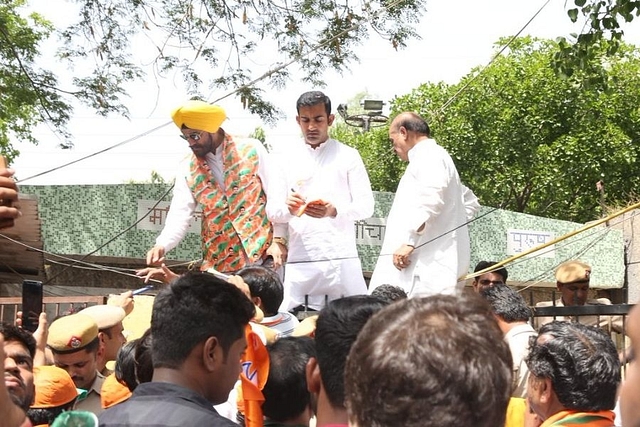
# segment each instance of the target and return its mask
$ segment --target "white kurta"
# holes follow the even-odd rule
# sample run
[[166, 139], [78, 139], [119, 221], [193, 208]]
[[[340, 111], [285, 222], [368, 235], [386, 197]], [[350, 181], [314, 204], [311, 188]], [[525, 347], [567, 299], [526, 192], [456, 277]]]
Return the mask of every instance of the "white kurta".
[[[384, 241], [369, 287], [370, 291], [383, 284], [401, 286], [410, 297], [431, 295], [439, 293], [454, 293], [459, 277], [467, 273], [470, 257], [470, 246], [468, 230], [465, 224], [479, 206], [473, 193], [462, 184], [453, 161], [447, 152], [432, 139], [423, 139], [408, 152], [409, 164], [400, 181], [387, 221]], [[393, 253], [403, 244], [414, 245], [415, 249], [410, 257], [411, 263], [407, 268], [398, 271], [393, 264]]]
[[514, 327], [506, 333], [504, 338], [509, 346], [512, 355], [513, 367], [513, 388], [511, 396], [516, 397], [526, 398], [526, 391], [529, 372], [525, 359], [529, 352], [529, 340], [531, 336], [537, 336], [537, 333], [529, 323], [524, 323]]
[[[270, 185], [268, 196], [267, 212], [276, 229], [287, 225], [289, 250], [285, 273], [285, 297], [280, 311], [285, 311], [305, 303], [305, 296], [308, 296], [308, 306], [314, 309], [322, 308], [326, 300], [333, 300], [341, 297], [366, 293], [366, 287], [356, 246], [354, 221], [371, 217], [374, 206], [374, 200], [367, 172], [358, 151], [335, 140], [330, 139], [315, 149], [302, 142], [293, 145], [285, 151], [273, 155], [280, 172], [278, 185]], [[307, 200], [320, 199], [330, 202], [337, 208], [336, 218], [313, 218], [307, 215], [297, 217], [290, 214], [285, 203], [291, 188], [303, 195]]]

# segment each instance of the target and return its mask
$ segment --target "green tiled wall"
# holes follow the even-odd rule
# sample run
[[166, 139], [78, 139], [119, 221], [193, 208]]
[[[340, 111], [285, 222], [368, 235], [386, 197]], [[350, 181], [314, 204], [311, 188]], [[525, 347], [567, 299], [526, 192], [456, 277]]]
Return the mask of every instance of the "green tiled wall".
[[[138, 200], [159, 200], [170, 201], [169, 184], [127, 184], [121, 185], [60, 186], [20, 186], [21, 193], [37, 195], [39, 206], [45, 250], [54, 253], [80, 255], [91, 253], [101, 256], [144, 258], [146, 252], [154, 243], [158, 231], [140, 230], [136, 225]], [[621, 231], [600, 227], [580, 234], [555, 245], [554, 257], [529, 256], [507, 266], [511, 280], [534, 285], [552, 284], [553, 268], [565, 260], [578, 258], [593, 265], [592, 285], [605, 288], [621, 287], [624, 279], [624, 243]], [[507, 229], [514, 229], [550, 232], [559, 238], [583, 225], [483, 207], [469, 227], [472, 245], [471, 268], [480, 260], [492, 260], [497, 261], [507, 258], [506, 251]], [[188, 233], [179, 246], [168, 254], [168, 258], [174, 260], [191, 260], [200, 258], [200, 244], [198, 233]], [[373, 270], [380, 246], [358, 244], [358, 248], [365, 272]], [[393, 193], [375, 193], [376, 203], [374, 218], [385, 218], [393, 201]]]

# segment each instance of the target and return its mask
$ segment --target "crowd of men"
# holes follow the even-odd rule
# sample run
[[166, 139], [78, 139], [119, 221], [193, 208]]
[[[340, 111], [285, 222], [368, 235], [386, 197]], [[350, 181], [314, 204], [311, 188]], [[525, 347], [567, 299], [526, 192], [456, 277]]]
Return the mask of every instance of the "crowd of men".
[[[479, 262], [470, 291], [458, 279], [469, 271], [469, 238], [466, 224], [479, 207], [476, 197], [461, 182], [450, 155], [432, 139], [426, 121], [414, 113], [401, 113], [390, 123], [389, 136], [397, 155], [409, 164], [401, 180], [387, 223], [387, 234], [368, 289], [365, 284], [355, 244], [354, 222], [372, 215], [373, 198], [367, 173], [358, 152], [327, 135], [334, 118], [329, 98], [320, 91], [302, 93], [295, 107], [304, 142], [269, 154], [258, 141], [231, 137], [221, 126], [227, 116], [221, 107], [191, 100], [175, 110], [171, 117], [194, 153], [182, 165], [164, 230], [146, 256], [149, 267], [138, 272], [143, 278], [160, 277], [168, 284], [155, 297], [149, 330], [141, 337], [126, 343], [122, 321], [132, 308], [131, 293], [48, 322], [44, 312], [33, 335], [12, 323], [0, 325], [0, 359], [4, 360], [5, 382], [0, 391], [0, 426], [61, 425], [64, 414], [91, 413], [99, 427], [142, 426], [356, 426], [360, 427], [435, 426], [640, 426], [640, 376], [635, 360], [628, 365], [626, 381], [621, 379], [621, 359], [610, 337], [618, 319], [543, 319], [532, 325], [532, 311], [519, 293], [507, 285], [508, 270], [494, 262]], [[180, 242], [197, 205], [204, 210], [201, 271], [177, 275], [162, 265], [167, 253]], [[592, 267], [575, 259], [559, 266], [555, 273], [560, 299], [543, 305], [569, 306], [608, 303], [603, 300], [587, 300]], [[9, 169], [0, 167], [0, 227], [9, 227], [19, 215], [18, 192]], [[626, 330], [636, 355], [640, 349], [640, 312], [636, 307], [628, 317]], [[295, 314], [318, 312], [300, 322]], [[109, 361], [115, 361], [114, 373], [106, 367]], [[614, 415], [619, 402], [620, 420]]]
[[[316, 426], [431, 426], [454, 425], [495, 426], [542, 426], [579, 425], [636, 427], [640, 421], [638, 369], [635, 360], [627, 368], [627, 378], [621, 385], [621, 363], [610, 335], [599, 326], [567, 321], [551, 321], [535, 331], [520, 312], [529, 309], [516, 291], [501, 283], [481, 290], [412, 298], [380, 288], [371, 294], [334, 299], [313, 318], [306, 318], [299, 326], [314, 320], [311, 329], [295, 328], [292, 333], [263, 339], [270, 358], [262, 389], [261, 424], [249, 423], [248, 402], [239, 396], [239, 376], [246, 361], [247, 331], [259, 325], [255, 304], [241, 280], [231, 283], [205, 272], [190, 272], [174, 280], [155, 297], [150, 330], [144, 336], [121, 347], [116, 358], [116, 371], [104, 379], [97, 364], [105, 350], [95, 319], [84, 313], [75, 313], [55, 319], [47, 330], [46, 347], [52, 351], [52, 364], [33, 365], [45, 346], [30, 333], [9, 323], [1, 326], [5, 372], [4, 388], [0, 392], [0, 410], [8, 415], [0, 425], [22, 426], [27, 413], [31, 425], [49, 425], [70, 409], [82, 409], [97, 414], [100, 426], [127, 426], [232, 425], [309, 426], [313, 418]], [[635, 351], [640, 351], [640, 310], [631, 310], [627, 330]], [[621, 420], [614, 415], [619, 391]], [[524, 365], [527, 381], [521, 390]]]

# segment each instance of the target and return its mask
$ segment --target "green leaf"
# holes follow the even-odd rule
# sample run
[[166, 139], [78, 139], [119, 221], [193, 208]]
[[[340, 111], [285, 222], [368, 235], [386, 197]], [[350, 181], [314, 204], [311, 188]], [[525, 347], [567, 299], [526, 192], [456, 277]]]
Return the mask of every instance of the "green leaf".
[[572, 22], [576, 22], [578, 17], [578, 9], [574, 8], [567, 11], [567, 13], [569, 17]]

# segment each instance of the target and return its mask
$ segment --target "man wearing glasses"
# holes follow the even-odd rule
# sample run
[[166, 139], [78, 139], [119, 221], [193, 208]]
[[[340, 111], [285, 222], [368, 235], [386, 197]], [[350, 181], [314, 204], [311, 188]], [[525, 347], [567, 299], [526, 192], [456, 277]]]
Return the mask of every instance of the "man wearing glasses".
[[[475, 292], [479, 293], [486, 289], [490, 288], [494, 286], [506, 284], [508, 276], [507, 268], [502, 267], [492, 270], [474, 278], [472, 283], [473, 289]], [[474, 273], [490, 268], [498, 264], [497, 262], [489, 261], [479, 261], [474, 268]]]
[[183, 177], [176, 179], [173, 197], [164, 228], [153, 247], [147, 252], [147, 265], [158, 265], [164, 261], [165, 253], [177, 246], [184, 236], [197, 205], [201, 205], [203, 213], [202, 230], [203, 262], [200, 270], [214, 269], [223, 272], [234, 272], [248, 265], [263, 262], [268, 255], [272, 255], [275, 267], [279, 267], [286, 254], [284, 239], [273, 236], [273, 228], [266, 215], [267, 153], [259, 141], [251, 139], [235, 140], [220, 127], [227, 115], [222, 108], [202, 101], [192, 100], [175, 109], [172, 114], [172, 119], [181, 132], [180, 137], [187, 141], [192, 153]]

